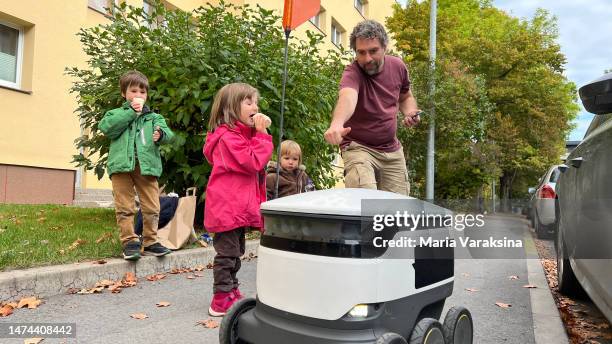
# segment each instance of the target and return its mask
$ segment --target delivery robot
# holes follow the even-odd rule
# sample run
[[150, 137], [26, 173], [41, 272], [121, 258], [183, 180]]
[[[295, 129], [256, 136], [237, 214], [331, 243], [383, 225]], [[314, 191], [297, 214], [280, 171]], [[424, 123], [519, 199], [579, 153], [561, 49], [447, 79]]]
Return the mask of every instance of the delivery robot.
[[247, 298], [234, 303], [221, 322], [219, 337], [221, 344], [249, 343], [258, 344], [327, 344], [358, 343], [465, 344], [472, 343], [473, 327], [470, 311], [462, 307], [451, 307], [442, 323], [438, 322], [447, 297], [452, 294], [454, 278], [453, 248], [401, 247], [401, 243], [414, 235], [440, 237], [448, 236], [449, 228], [414, 222], [409, 226], [398, 226], [389, 221], [383, 230], [373, 230], [374, 215], [378, 212], [393, 214], [397, 204], [412, 214], [451, 214], [448, 210], [414, 198], [383, 191], [363, 189], [332, 189], [299, 194], [266, 202], [261, 205], [265, 226], [258, 251], [256, 287], [257, 298]]

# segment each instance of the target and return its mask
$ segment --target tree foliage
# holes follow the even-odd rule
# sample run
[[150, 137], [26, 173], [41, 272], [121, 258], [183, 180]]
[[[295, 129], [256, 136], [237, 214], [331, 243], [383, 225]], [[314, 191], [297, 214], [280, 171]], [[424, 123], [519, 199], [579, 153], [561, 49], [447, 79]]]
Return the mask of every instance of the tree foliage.
[[[564, 57], [557, 42], [558, 35], [555, 18], [539, 9], [531, 20], [519, 20], [492, 6], [490, 0], [438, 0], [436, 84], [436, 94], [432, 97], [428, 93], [429, 71], [429, 1], [409, 0], [405, 9], [396, 4], [393, 15], [386, 23], [397, 41], [397, 47], [405, 56], [410, 70], [415, 91], [421, 107], [426, 110], [435, 105], [436, 122], [436, 197], [467, 197], [494, 178], [499, 178], [506, 197], [518, 197], [527, 190], [513, 188], [513, 184], [524, 186], [526, 180], [534, 180], [550, 165], [558, 162], [564, 147], [564, 141], [571, 128], [570, 123], [578, 111], [575, 85], [563, 77]], [[425, 142], [427, 122], [418, 129], [406, 132], [402, 136], [403, 146], [408, 146], [418, 187], [423, 184], [426, 147], [414, 142]]]
[[[78, 34], [88, 59], [86, 68], [69, 68], [66, 73], [76, 78], [71, 91], [77, 94], [78, 106], [76, 111], [87, 134], [74, 141], [85, 153], [74, 156], [74, 163], [96, 172], [99, 178], [104, 177], [109, 141], [97, 128], [97, 124], [107, 110], [120, 106], [123, 100], [118, 86], [119, 77], [127, 70], [138, 69], [148, 76], [151, 85], [148, 102], [155, 111], [163, 115], [177, 137], [172, 145], [162, 147], [164, 171], [159, 183], [167, 185], [166, 189], [180, 192], [193, 185], [204, 188], [211, 170], [202, 153], [213, 95], [224, 85], [233, 82], [248, 82], [260, 91], [259, 109], [273, 119], [271, 134], [278, 138], [285, 38], [280, 22], [280, 17], [260, 7], [236, 6], [222, 2], [218, 5], [208, 5], [189, 12], [165, 9], [158, 1], [152, 14], [148, 15], [141, 9], [123, 4], [115, 10], [108, 24], [81, 30]], [[344, 66], [342, 54], [332, 51], [322, 52], [320, 46], [322, 35], [309, 34], [309, 41], [291, 39], [289, 54], [289, 69], [285, 107], [285, 138], [297, 141], [302, 147], [305, 165], [318, 187], [331, 186], [334, 182], [331, 173], [334, 147], [325, 143], [323, 136], [337, 93], [337, 84]]]

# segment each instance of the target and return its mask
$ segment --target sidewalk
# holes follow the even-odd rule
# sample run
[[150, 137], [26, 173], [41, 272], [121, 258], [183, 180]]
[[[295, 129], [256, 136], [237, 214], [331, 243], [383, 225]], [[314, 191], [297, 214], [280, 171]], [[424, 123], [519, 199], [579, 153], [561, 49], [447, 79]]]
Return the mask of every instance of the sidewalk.
[[[163, 257], [146, 256], [135, 262], [118, 259], [108, 259], [106, 264], [99, 264], [92, 262], [86, 262], [10, 271], [0, 273], [0, 300], [14, 300], [22, 297], [35, 296], [42, 298], [66, 293], [69, 288], [82, 288], [91, 287], [97, 282], [104, 279], [119, 280], [128, 272], [133, 272], [138, 277], [144, 277], [155, 273], [166, 272], [176, 268], [194, 267], [198, 265], [205, 265], [212, 263], [215, 253], [212, 247], [200, 248], [179, 250]], [[251, 240], [246, 242], [246, 257], [251, 253], [255, 256], [260, 240]]]

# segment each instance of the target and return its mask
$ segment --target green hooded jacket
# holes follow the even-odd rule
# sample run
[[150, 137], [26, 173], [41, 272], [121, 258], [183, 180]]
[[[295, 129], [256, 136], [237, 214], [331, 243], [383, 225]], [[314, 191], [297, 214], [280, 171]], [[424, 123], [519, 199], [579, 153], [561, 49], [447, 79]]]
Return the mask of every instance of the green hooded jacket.
[[[129, 172], [134, 171], [136, 158], [139, 162], [142, 175], [160, 177], [162, 172], [162, 164], [159, 147], [160, 143], [167, 143], [173, 140], [174, 134], [168, 127], [164, 119], [161, 115], [151, 112], [146, 105], [140, 116], [131, 108], [130, 103], [126, 101], [121, 107], [106, 112], [98, 127], [111, 141], [107, 163], [108, 173], [111, 177], [114, 173]], [[153, 142], [153, 133], [157, 126], [164, 133], [158, 142]]]

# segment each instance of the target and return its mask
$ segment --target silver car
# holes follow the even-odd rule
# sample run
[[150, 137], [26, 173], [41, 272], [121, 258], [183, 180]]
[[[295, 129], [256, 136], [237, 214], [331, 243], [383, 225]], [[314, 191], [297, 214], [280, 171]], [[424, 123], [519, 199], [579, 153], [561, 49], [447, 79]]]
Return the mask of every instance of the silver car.
[[582, 141], [568, 157], [566, 163], [560, 166], [562, 173], [557, 184], [558, 200], [557, 204], [558, 228], [555, 243], [557, 254], [558, 289], [566, 295], [576, 294], [582, 288], [607, 318], [612, 322], [612, 72], [582, 87], [579, 91], [581, 100], [587, 111], [597, 114], [594, 118]]
[[534, 193], [531, 202], [531, 216], [532, 224], [536, 234], [539, 239], [548, 238], [552, 238], [555, 232], [556, 226], [555, 206], [556, 190], [556, 184], [560, 174], [559, 165], [552, 165], [540, 179], [540, 184], [535, 188], [530, 188], [530, 193]]

